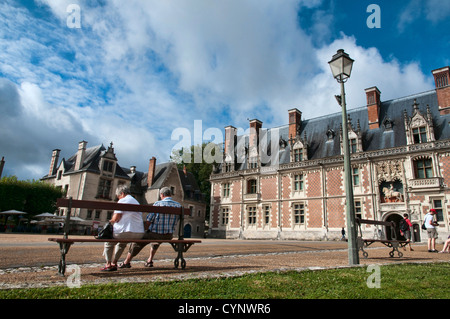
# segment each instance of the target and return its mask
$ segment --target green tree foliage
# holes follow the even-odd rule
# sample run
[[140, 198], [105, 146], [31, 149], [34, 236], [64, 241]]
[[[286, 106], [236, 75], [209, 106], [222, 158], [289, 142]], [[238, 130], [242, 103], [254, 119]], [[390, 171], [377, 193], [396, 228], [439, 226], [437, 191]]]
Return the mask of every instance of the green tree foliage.
[[[206, 218], [209, 219], [209, 208], [211, 192], [211, 185], [209, 179], [214, 165], [211, 161], [215, 154], [215, 149], [213, 149], [214, 145], [211, 143], [203, 143], [202, 145], [192, 146], [188, 149], [173, 150], [171, 157], [171, 160], [177, 163], [179, 169], [183, 169], [185, 166], [187, 171], [193, 174], [199, 186], [200, 190], [204, 195], [204, 198], [207, 205]], [[201, 158], [201, 162], [197, 160]]]
[[56, 209], [56, 199], [63, 196], [62, 190], [46, 183], [34, 180], [29, 181], [24, 181], [18, 180], [16, 176], [10, 176], [0, 179], [0, 211], [13, 210], [23, 211], [28, 213], [27, 217], [31, 217], [38, 214], [46, 212], [53, 213]]

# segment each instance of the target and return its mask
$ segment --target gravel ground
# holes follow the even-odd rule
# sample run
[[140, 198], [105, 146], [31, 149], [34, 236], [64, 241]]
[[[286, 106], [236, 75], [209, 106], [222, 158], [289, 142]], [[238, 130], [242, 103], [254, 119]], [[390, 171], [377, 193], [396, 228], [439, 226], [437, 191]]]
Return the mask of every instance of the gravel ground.
[[[77, 283], [76, 278], [80, 278], [80, 284], [116, 282], [144, 282], [232, 276], [258, 272], [348, 267], [347, 243], [335, 241], [323, 242], [297, 241], [245, 240], [203, 239], [201, 244], [193, 245], [185, 255], [187, 266], [184, 270], [173, 268], [173, 260], [177, 256], [170, 245], [161, 245], [154, 261], [155, 267], [145, 269], [144, 264], [148, 254], [147, 247], [133, 260], [131, 269], [120, 269], [116, 272], [104, 272], [100, 271], [104, 264], [102, 243], [77, 243], [72, 246], [66, 258], [68, 266], [65, 278], [57, 274], [57, 266], [59, 259], [59, 249], [56, 243], [47, 241], [49, 237], [61, 237], [46, 235], [0, 234], [0, 289], [44, 287]], [[450, 263], [450, 254], [428, 253], [426, 243], [413, 244], [414, 251], [402, 250], [404, 258], [389, 258], [390, 249], [382, 245], [373, 244], [368, 248], [369, 258], [360, 258], [360, 265], [396, 263], [413, 263], [445, 261]], [[438, 244], [438, 249], [442, 249], [442, 244]]]

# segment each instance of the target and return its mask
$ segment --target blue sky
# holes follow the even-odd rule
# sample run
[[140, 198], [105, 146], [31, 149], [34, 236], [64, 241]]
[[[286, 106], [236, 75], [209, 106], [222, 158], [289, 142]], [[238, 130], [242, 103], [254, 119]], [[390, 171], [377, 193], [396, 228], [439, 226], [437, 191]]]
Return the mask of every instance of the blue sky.
[[[248, 129], [248, 119], [258, 118], [266, 128], [287, 124], [287, 110], [295, 107], [302, 111], [304, 120], [341, 111], [333, 96], [339, 93], [339, 86], [332, 77], [327, 63], [338, 49], [344, 49], [355, 61], [352, 75], [346, 85], [348, 108], [365, 106], [365, 88], [376, 86], [380, 89], [382, 101], [434, 89], [431, 70], [450, 65], [449, 57], [450, 1], [424, 0], [371, 1], [329, 0], [230, 0], [226, 1], [198, 0], [102, 0], [1, 0], [0, 6], [0, 150], [0, 157], [4, 156], [6, 162], [3, 175], [15, 175], [21, 179], [37, 179], [47, 174], [52, 150], [58, 148], [66, 159], [76, 152], [79, 141], [87, 140], [88, 147], [113, 142], [120, 166], [128, 167], [136, 164], [138, 170], [146, 171], [150, 157], [155, 156], [159, 163], [167, 161], [173, 148], [185, 142], [203, 141], [211, 131], [220, 141], [224, 126], [232, 125], [243, 130]], [[379, 6], [380, 28], [368, 28], [367, 19], [375, 12], [366, 10], [371, 3]]]

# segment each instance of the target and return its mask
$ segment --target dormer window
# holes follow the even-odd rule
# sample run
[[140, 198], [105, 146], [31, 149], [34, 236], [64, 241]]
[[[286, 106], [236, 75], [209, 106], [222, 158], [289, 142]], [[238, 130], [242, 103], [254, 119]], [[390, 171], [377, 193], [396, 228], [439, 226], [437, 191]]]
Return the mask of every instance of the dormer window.
[[307, 156], [307, 152], [308, 144], [306, 141], [306, 132], [305, 132], [303, 140], [298, 134], [296, 138], [291, 140], [291, 149], [292, 147], [291, 156], [291, 162], [300, 162], [308, 159]]
[[426, 114], [422, 114], [422, 113], [419, 109], [419, 105], [416, 100], [414, 100], [413, 107], [413, 113], [411, 117], [408, 116], [406, 110], [404, 112], [404, 118], [406, 137], [408, 145], [415, 144], [430, 142], [435, 140], [434, 133], [434, 127], [431, 112], [428, 105]]
[[427, 142], [427, 140], [426, 127], [425, 126], [414, 128], [412, 129], [414, 144], [423, 143]]
[[[357, 129], [355, 130], [352, 125], [350, 116], [348, 116], [348, 123], [347, 121], [348, 129], [348, 140], [350, 153], [354, 153], [361, 152], [363, 151], [362, 144], [362, 136], [360, 124], [359, 119], [357, 122]], [[342, 141], [343, 141], [342, 130], [342, 124], [341, 126], [340, 132], [341, 140], [341, 154], [344, 154], [344, 147]]]

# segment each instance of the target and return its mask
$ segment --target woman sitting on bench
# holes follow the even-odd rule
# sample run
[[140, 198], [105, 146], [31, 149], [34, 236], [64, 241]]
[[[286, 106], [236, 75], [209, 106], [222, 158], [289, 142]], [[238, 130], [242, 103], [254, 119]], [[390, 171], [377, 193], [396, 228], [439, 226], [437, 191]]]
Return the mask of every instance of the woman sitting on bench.
[[[119, 211], [115, 210], [110, 222], [113, 226], [113, 236], [117, 239], [142, 239], [144, 235], [144, 228], [142, 214], [141, 212], [123, 211]], [[106, 260], [106, 264], [102, 271], [117, 271], [117, 262], [127, 245], [127, 243], [119, 243], [115, 244], [110, 242], [105, 242], [104, 247], [104, 255]], [[134, 204], [139, 205], [138, 201], [130, 195], [130, 191], [127, 185], [119, 185], [116, 190], [116, 194], [119, 199], [118, 203]], [[114, 257], [112, 256], [114, 251]]]

